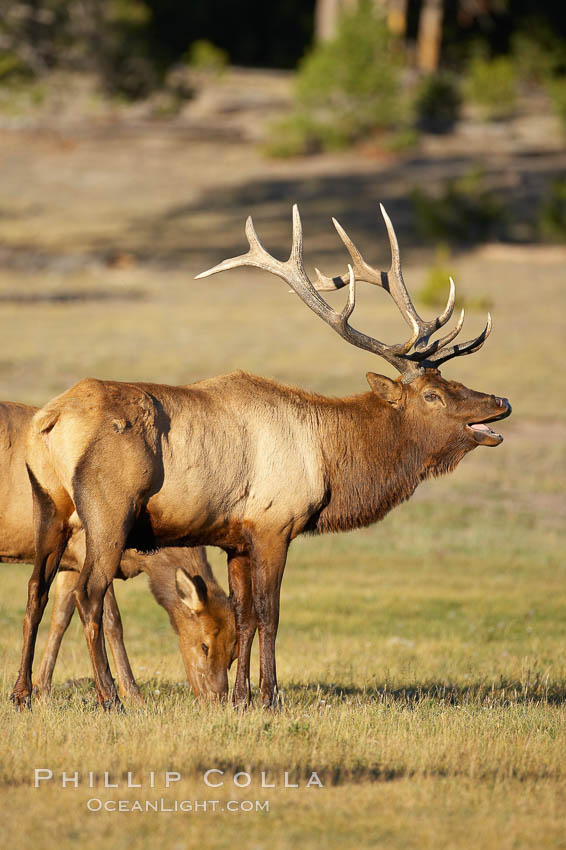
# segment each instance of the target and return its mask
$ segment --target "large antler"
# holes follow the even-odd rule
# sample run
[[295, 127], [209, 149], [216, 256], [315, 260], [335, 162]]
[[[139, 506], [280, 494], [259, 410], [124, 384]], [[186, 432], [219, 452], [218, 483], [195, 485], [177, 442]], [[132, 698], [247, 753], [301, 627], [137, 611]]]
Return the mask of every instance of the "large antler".
[[[426, 322], [416, 312], [403, 280], [398, 243], [393, 226], [384, 208], [380, 205], [389, 235], [392, 257], [390, 272], [382, 272], [369, 266], [339, 223], [333, 218], [334, 224], [352, 259], [348, 274], [337, 278], [324, 277], [317, 268], [317, 286], [313, 285], [304, 270], [302, 226], [297, 205], [293, 205], [293, 236], [292, 249], [288, 260], [284, 262], [277, 260], [264, 249], [255, 231], [251, 217], [246, 221], [246, 234], [250, 248], [247, 253], [224, 261], [197, 276], [201, 278], [236, 267], [253, 266], [270, 272], [282, 278], [309, 307], [344, 339], [354, 345], [381, 356], [402, 374], [404, 383], [411, 381], [426, 368], [436, 367], [452, 357], [472, 353], [481, 347], [492, 329], [489, 313], [487, 325], [477, 338], [464, 344], [445, 348], [461, 330], [464, 318], [463, 310], [456, 326], [440, 339], [430, 343], [430, 335], [445, 325], [452, 315], [455, 299], [455, 285], [450, 278], [450, 295], [444, 312], [434, 320]], [[389, 293], [412, 330], [410, 338], [403, 344], [388, 345], [353, 328], [348, 322], [355, 306], [355, 285], [357, 279], [381, 286]], [[349, 297], [344, 309], [337, 314], [318, 293], [337, 289], [349, 285]]]

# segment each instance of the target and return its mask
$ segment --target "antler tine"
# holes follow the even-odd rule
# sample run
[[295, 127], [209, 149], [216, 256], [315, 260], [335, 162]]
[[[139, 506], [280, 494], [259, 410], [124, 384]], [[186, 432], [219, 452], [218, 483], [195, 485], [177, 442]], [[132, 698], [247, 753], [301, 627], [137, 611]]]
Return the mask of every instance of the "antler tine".
[[341, 321], [345, 326], [355, 307], [356, 289], [356, 277], [352, 266], [348, 263], [349, 281], [349, 287], [348, 300], [340, 315]]
[[440, 350], [455, 338], [460, 332], [464, 323], [465, 312], [463, 308], [457, 323], [454, 328], [445, 335], [445, 336], [431, 342], [425, 347], [418, 347], [413, 354], [409, 356], [416, 361], [422, 361], [428, 359], [430, 355]]
[[318, 292], [327, 291], [336, 291], [347, 285], [347, 283], [344, 279], [346, 276], [332, 278], [325, 275], [317, 268], [315, 266], [315, 272], [317, 280], [316, 284], [313, 284], [315, 288]]
[[[424, 321], [417, 312], [410, 297], [403, 278], [398, 240], [392, 223], [384, 207], [380, 203], [380, 208], [387, 228], [392, 258], [389, 272], [383, 272], [369, 265], [351, 239], [335, 218], [333, 222], [339, 235], [351, 257], [356, 279], [380, 286], [389, 292], [404, 318], [413, 330], [412, 344], [419, 353], [429, 349], [429, 339], [432, 333], [445, 325], [452, 315], [455, 302], [455, 285], [450, 277], [450, 291], [446, 307], [441, 315], [430, 321]], [[328, 277], [316, 269], [317, 281], [315, 288], [319, 291], [334, 291], [348, 284], [348, 274], [337, 277]]]
[[293, 232], [292, 247], [288, 261], [283, 262], [275, 259], [263, 247], [255, 231], [252, 220], [248, 218], [246, 225], [246, 233], [250, 247], [247, 253], [224, 261], [197, 276], [200, 279], [222, 271], [243, 266], [254, 266], [268, 271], [280, 277], [289, 284], [303, 302], [348, 342], [358, 347], [380, 355], [403, 374], [415, 370], [415, 365], [404, 357], [414, 343], [412, 339], [402, 345], [388, 345], [353, 328], [348, 322], [350, 316], [355, 306], [355, 285], [356, 277], [353, 267], [349, 267], [349, 295], [347, 304], [341, 312], [337, 314], [319, 294], [306, 274], [303, 262], [303, 241], [301, 220], [297, 205], [293, 205]]
[[245, 232], [249, 245], [249, 251], [244, 254], [231, 258], [227, 259], [205, 271], [197, 275], [194, 279], [201, 279], [220, 272], [243, 266], [252, 266], [260, 268], [265, 268], [265, 264], [260, 261], [266, 258], [272, 259], [274, 263], [279, 263], [265, 251], [255, 230], [252, 217], [248, 216], [245, 227]]
[[294, 204], [292, 208], [292, 246], [289, 259], [290, 263], [292, 261], [301, 268], [304, 275], [303, 244], [303, 238], [302, 223], [299, 212], [298, 205]]
[[387, 275], [388, 289], [406, 321], [413, 327], [415, 342], [419, 341], [427, 324], [420, 317], [416, 311], [406, 288], [402, 273], [399, 245], [393, 225], [383, 205], [380, 203], [380, 209], [385, 222], [390, 244], [391, 256], [391, 267]]
[[[293, 230], [292, 247], [289, 259], [284, 265], [291, 271], [291, 275], [284, 278], [292, 287], [302, 300], [342, 336], [355, 345], [366, 348], [365, 341], [369, 341], [381, 347], [386, 347], [382, 343], [357, 331], [349, 326], [348, 320], [355, 307], [355, 273], [349, 264], [349, 289], [348, 300], [342, 311], [338, 313], [331, 308], [324, 299], [320, 296], [305, 272], [303, 258], [303, 240], [302, 225], [298, 205], [294, 204], [293, 209]], [[297, 280], [293, 280], [293, 273], [297, 273]]]
[[[369, 265], [365, 260], [360, 252], [346, 232], [335, 218], [331, 219], [341, 239], [348, 251], [352, 260], [352, 264], [356, 279], [377, 285], [383, 286], [383, 273]], [[315, 288], [319, 291], [333, 291], [349, 284], [349, 272], [339, 277], [331, 278], [324, 275], [317, 269], [315, 269], [318, 283]]]
[[428, 359], [428, 361], [438, 367], [443, 363], [455, 357], [471, 354], [479, 350], [484, 344], [492, 329], [492, 321], [491, 314], [488, 312], [487, 322], [482, 332], [474, 339], [461, 344], [457, 344], [447, 349], [438, 350], [436, 356], [433, 354]]
[[372, 267], [366, 262], [361, 253], [344, 229], [336, 219], [332, 217], [332, 221], [337, 232], [348, 251], [352, 260], [352, 265], [357, 279], [381, 286], [384, 285], [382, 272]]
[[455, 302], [455, 285], [450, 277], [450, 289], [447, 304], [442, 314], [430, 321], [426, 321], [421, 318], [415, 309], [403, 279], [399, 246], [394, 227], [383, 205], [380, 203], [380, 209], [385, 222], [389, 238], [392, 258], [391, 268], [387, 276], [391, 293], [397, 305], [408, 322], [418, 329], [415, 345], [415, 351], [420, 353], [428, 348], [431, 334], [445, 325], [452, 316]]
[[319, 315], [324, 312], [325, 308], [329, 311], [334, 312], [318, 294], [305, 272], [303, 261], [303, 246], [302, 227], [298, 207], [293, 205], [293, 237], [291, 253], [288, 260], [284, 262], [278, 260], [267, 252], [263, 246], [255, 230], [251, 216], [246, 219], [245, 232], [250, 248], [246, 253], [223, 261], [215, 266], [197, 275], [195, 279], [201, 279], [217, 273], [239, 267], [253, 266], [268, 271], [285, 280], [309, 307]]
[[[389, 292], [400, 311], [403, 317], [412, 328], [412, 335], [403, 347], [403, 354], [407, 353], [420, 337], [422, 321], [415, 311], [407, 291], [402, 277], [398, 244], [390, 220], [386, 217], [391, 227], [390, 238], [392, 254], [392, 264], [390, 272], [386, 273], [372, 267], [367, 263], [360, 252], [339, 222], [335, 218], [331, 219], [340, 237], [351, 257], [356, 279], [380, 286]], [[318, 274], [326, 289], [331, 288], [339, 288], [338, 281], [342, 281], [342, 285], [346, 284], [345, 276], [337, 279], [328, 279]], [[395, 281], [392, 287], [390, 277]], [[383, 214], [387, 215], [382, 207]]]
[[455, 306], [456, 294], [455, 283], [451, 276], [449, 277], [450, 289], [447, 304], [444, 311], [437, 319], [438, 324], [436, 329], [442, 328], [451, 317]]
[[[304, 267], [303, 252], [303, 236], [302, 225], [298, 205], [294, 204], [292, 210], [293, 230], [291, 251], [288, 260], [284, 263], [275, 262], [280, 268], [275, 273], [284, 279], [307, 305], [318, 315], [333, 326], [336, 313], [318, 293], [308, 277]], [[272, 258], [264, 251], [267, 257]]]

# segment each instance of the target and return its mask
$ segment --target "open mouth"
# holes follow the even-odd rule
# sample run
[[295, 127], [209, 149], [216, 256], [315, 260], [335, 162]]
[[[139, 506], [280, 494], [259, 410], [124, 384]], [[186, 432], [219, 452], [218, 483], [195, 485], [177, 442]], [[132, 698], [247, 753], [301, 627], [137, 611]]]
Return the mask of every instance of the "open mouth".
[[488, 423], [492, 423], [508, 417], [512, 410], [510, 404], [505, 400], [497, 400], [506, 406], [503, 412], [480, 422], [467, 424], [466, 428], [471, 434], [476, 442], [481, 445], [495, 446], [503, 442], [503, 437], [498, 433], [492, 429]]

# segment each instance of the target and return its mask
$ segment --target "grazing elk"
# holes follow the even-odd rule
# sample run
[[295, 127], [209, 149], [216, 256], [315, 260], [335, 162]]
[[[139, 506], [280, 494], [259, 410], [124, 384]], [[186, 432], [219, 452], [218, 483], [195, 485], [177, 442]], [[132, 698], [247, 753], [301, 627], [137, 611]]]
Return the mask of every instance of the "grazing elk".
[[[196, 696], [226, 695], [228, 691], [227, 671], [234, 657], [236, 637], [233, 609], [228, 598], [215, 579], [203, 548], [158, 551], [154, 554], [140, 555], [130, 551], [124, 553], [116, 577], [126, 579], [146, 572], [154, 596], [165, 609], [176, 632], [188, 679]], [[3, 486], [0, 492], [0, 562], [31, 562], [35, 557], [32, 494], [25, 463], [26, 433], [37, 408], [3, 401], [0, 405], [0, 475]], [[48, 639], [36, 682], [36, 689], [41, 695], [50, 693], [53, 671], [62, 639], [74, 612], [75, 604], [74, 590], [85, 555], [84, 531], [77, 529], [70, 538], [62, 558], [57, 584]], [[121, 618], [111, 583], [104, 599], [104, 632], [109, 641], [122, 694], [139, 699], [140, 693], [134, 678], [124, 644]]]
[[[468, 452], [480, 445], [497, 446], [503, 439], [487, 424], [510, 415], [509, 402], [442, 378], [437, 367], [451, 358], [479, 350], [490, 330], [490, 321], [476, 340], [449, 347], [463, 322], [436, 342], [430, 336], [450, 319], [455, 297], [453, 282], [447, 307], [439, 318], [426, 323], [418, 316], [403, 282], [397, 241], [391, 223], [383, 210], [392, 250], [392, 268], [386, 274], [369, 267], [339, 225], [335, 225], [351, 255], [348, 303], [341, 313], [334, 312], [310, 281], [303, 266], [301, 223], [295, 206], [292, 251], [287, 262], [277, 261], [264, 250], [249, 219], [246, 227], [250, 252], [220, 264], [199, 277], [241, 266], [255, 266], [280, 276], [318, 316], [350, 343], [384, 358], [401, 373], [396, 380], [368, 372], [369, 392], [341, 399], [328, 398], [240, 372], [181, 387], [85, 379], [49, 403], [34, 417], [29, 434], [27, 458], [36, 511], [36, 561], [29, 584], [22, 663], [12, 697], [18, 707], [30, 701], [34, 640], [54, 572], [77, 514], [86, 531], [86, 556], [75, 593], [93, 663], [99, 700], [106, 709], [119, 704], [106, 659], [101, 625], [104, 594], [117, 571], [124, 548], [150, 549], [178, 545], [217, 545], [227, 552], [230, 590], [234, 602], [239, 644], [238, 665], [233, 696], [236, 704], [248, 701], [251, 644], [257, 627], [260, 641], [260, 687], [263, 705], [272, 705], [276, 694], [275, 642], [278, 623], [280, 587], [289, 543], [299, 534], [353, 529], [376, 522], [413, 493], [420, 481], [452, 470]], [[412, 331], [403, 344], [387, 345], [356, 330], [347, 322], [354, 308], [356, 277], [387, 289]], [[344, 286], [346, 278], [328, 279], [318, 273], [318, 289]]]

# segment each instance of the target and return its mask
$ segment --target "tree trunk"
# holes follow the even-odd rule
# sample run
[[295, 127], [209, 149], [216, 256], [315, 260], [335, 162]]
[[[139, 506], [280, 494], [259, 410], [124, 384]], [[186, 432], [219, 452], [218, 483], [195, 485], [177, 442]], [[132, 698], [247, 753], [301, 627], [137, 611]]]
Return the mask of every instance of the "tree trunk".
[[406, 33], [407, 19], [407, 10], [408, 0], [388, 0], [387, 7], [387, 21], [389, 31], [394, 35], [403, 39]]
[[340, 0], [317, 0], [315, 10], [315, 37], [316, 41], [326, 41], [330, 40], [335, 36], [340, 7]]
[[420, 13], [417, 49], [418, 68], [423, 71], [430, 72], [437, 69], [439, 61], [442, 33], [443, 0], [423, 0]]
[[[358, 0], [316, 0], [315, 13], [315, 41], [328, 41], [335, 37], [339, 18], [342, 12], [352, 13], [355, 9]], [[404, 35], [405, 25], [407, 0], [371, 0], [376, 8], [386, 12], [390, 31]], [[392, 13], [396, 21], [403, 20], [402, 29], [394, 29], [391, 25]], [[393, 12], [394, 9], [401, 12]]]

